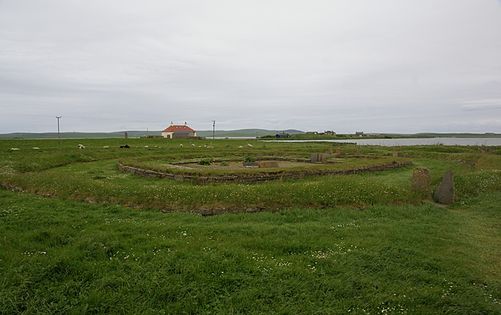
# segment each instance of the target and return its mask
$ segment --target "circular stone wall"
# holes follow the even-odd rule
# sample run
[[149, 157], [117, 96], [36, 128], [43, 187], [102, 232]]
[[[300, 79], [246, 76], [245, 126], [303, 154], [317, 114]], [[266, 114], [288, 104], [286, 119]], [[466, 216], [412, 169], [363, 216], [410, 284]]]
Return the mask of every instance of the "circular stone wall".
[[342, 175], [389, 170], [410, 165], [412, 161], [402, 158], [389, 157], [364, 159], [362, 158], [334, 161], [326, 163], [312, 163], [305, 159], [287, 159], [283, 158], [261, 159], [256, 162], [248, 162], [246, 166], [241, 160], [232, 160], [216, 159], [206, 165], [204, 159], [166, 163], [157, 163], [150, 161], [119, 161], [118, 166], [119, 170], [143, 177], [164, 178], [180, 181], [188, 181], [202, 184], [206, 183], [229, 182], [243, 182], [250, 183], [281, 179], [296, 179], [310, 176], [333, 175]]

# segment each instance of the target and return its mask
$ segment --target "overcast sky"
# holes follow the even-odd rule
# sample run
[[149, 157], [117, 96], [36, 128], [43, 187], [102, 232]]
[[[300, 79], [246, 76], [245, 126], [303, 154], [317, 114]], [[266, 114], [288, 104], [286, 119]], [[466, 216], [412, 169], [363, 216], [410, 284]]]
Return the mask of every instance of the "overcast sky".
[[31, 131], [53, 131], [57, 127], [55, 116], [60, 114], [63, 131], [161, 130], [172, 121], [182, 123], [186, 121], [196, 129], [211, 129], [211, 120], [217, 120], [218, 129], [257, 128], [378, 132], [501, 132], [501, 0], [282, 0], [140, 1], [64, 0], [56, 1], [0, 0], [0, 132]]

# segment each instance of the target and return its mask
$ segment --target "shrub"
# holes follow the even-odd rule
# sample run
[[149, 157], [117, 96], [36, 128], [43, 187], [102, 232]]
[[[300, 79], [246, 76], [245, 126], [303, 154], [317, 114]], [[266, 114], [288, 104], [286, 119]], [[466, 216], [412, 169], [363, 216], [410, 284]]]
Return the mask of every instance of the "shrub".
[[250, 156], [245, 156], [244, 158], [244, 162], [247, 163], [252, 163], [256, 161], [256, 159], [254, 157]]
[[207, 166], [212, 164], [213, 162], [214, 161], [210, 158], [204, 158], [206, 159], [202, 159], [197, 163], [200, 165], [205, 165]]

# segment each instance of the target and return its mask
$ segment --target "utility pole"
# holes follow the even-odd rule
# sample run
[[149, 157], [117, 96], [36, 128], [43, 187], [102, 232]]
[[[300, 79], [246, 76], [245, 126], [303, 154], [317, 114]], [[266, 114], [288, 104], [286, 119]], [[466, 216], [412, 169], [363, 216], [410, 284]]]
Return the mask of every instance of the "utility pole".
[[215, 139], [215, 135], [216, 121], [214, 120], [212, 120], [213, 124], [213, 129], [212, 136], [213, 140]]
[[56, 116], [57, 122], [58, 135], [58, 139], [60, 139], [60, 118], [61, 120], [62, 116]]

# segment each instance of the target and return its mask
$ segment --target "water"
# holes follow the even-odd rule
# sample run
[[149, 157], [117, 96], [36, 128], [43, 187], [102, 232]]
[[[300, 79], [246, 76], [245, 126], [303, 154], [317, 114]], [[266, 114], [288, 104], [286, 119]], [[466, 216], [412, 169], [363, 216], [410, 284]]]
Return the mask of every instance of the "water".
[[[213, 138], [215, 139], [218, 140], [227, 140], [225, 139], [234, 140], [250, 140], [255, 139], [258, 137], [252, 136], [248, 136], [232, 137], [234, 136], [226, 137], [221, 137], [217, 136]], [[209, 140], [213, 137], [209, 136], [205, 138]]]
[[501, 146], [501, 138], [459, 138], [437, 137], [435, 138], [413, 138], [391, 139], [360, 139], [338, 140], [270, 140], [266, 142], [322, 142], [345, 143], [355, 143], [358, 145], [368, 145], [391, 146], [405, 146], [428, 145], [466, 146]]

